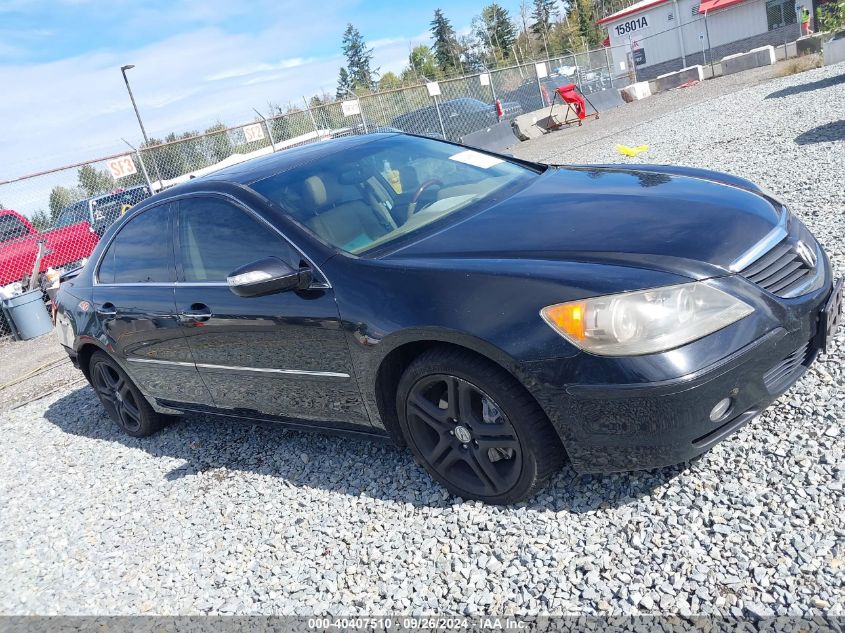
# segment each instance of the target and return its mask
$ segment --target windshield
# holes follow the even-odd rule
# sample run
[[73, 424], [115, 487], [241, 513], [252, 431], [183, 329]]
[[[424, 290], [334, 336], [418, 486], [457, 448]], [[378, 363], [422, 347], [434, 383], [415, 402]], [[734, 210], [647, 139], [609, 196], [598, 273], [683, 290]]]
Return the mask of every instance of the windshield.
[[280, 206], [324, 241], [353, 254], [360, 254], [401, 237], [469, 206], [492, 200], [497, 192], [537, 177], [536, 171], [494, 156], [429, 139], [405, 136], [394, 136], [377, 140], [275, 175], [251, 184], [252, 188]]

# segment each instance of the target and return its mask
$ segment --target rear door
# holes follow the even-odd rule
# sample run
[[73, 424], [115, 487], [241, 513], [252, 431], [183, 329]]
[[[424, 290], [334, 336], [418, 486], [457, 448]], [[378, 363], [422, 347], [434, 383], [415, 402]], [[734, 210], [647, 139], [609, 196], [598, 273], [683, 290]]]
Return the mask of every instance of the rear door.
[[115, 236], [105, 251], [98, 265], [93, 291], [94, 306], [111, 352], [146, 395], [170, 402], [210, 404], [211, 399], [198, 374], [178, 321], [175, 308], [175, 267], [172, 218], [174, 205], [165, 203], [145, 210], [128, 221]]
[[278, 257], [294, 268], [309, 264], [295, 247], [250, 209], [229, 198], [205, 194], [181, 199], [177, 230], [177, 265], [179, 276], [176, 292], [176, 305], [186, 337], [198, 369], [217, 406], [241, 414], [368, 425], [368, 419], [352, 371], [350, 356], [331, 286], [313, 266], [315, 280], [310, 289], [246, 298], [237, 296], [228, 288], [227, 276], [237, 268], [268, 256]]

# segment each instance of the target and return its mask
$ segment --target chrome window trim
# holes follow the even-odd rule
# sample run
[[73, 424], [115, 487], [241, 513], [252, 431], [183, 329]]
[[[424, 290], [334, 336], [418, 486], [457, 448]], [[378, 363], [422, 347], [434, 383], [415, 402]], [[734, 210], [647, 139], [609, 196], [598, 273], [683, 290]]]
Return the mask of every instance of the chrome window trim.
[[267, 373], [291, 375], [300, 375], [320, 377], [345, 378], [351, 378], [349, 373], [340, 372], [286, 369], [264, 368], [220, 365], [201, 363], [192, 363], [177, 361], [171, 361], [156, 359], [151, 359], [132, 357], [128, 357], [126, 361], [136, 363], [145, 363], [192, 367], [208, 369], [217, 369], [230, 371], [249, 372]]
[[[220, 197], [226, 199], [277, 234], [307, 261], [311, 267], [318, 272], [325, 281], [313, 283], [309, 288], [320, 289], [332, 289], [331, 282], [321, 268], [278, 228], [232, 195], [227, 193], [208, 190], [201, 190], [180, 194], [166, 199], [157, 204], [138, 210], [126, 217], [124, 224], [109, 240], [108, 244], [106, 244], [97, 259], [92, 276], [92, 285], [105, 287], [148, 286], [152, 287], [159, 286], [228, 286], [227, 282], [158, 282], [110, 283], [100, 283], [98, 279], [99, 270], [103, 257], [121, 231], [133, 218], [142, 213], [160, 206], [182, 200], [205, 196], [212, 197]], [[174, 235], [172, 231], [171, 238], [175, 249]]]
[[788, 235], [787, 225], [788, 221], [788, 212], [786, 207], [782, 207], [780, 218], [777, 225], [768, 233], [748, 250], [732, 262], [729, 268], [734, 273], [741, 271], [759, 259], [768, 252]]

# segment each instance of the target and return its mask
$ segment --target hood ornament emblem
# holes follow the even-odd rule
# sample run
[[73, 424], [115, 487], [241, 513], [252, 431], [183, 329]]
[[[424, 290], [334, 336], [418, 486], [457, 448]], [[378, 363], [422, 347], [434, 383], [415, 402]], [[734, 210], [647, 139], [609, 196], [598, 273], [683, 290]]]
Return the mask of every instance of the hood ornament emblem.
[[805, 265], [809, 268], [814, 268], [817, 262], [816, 253], [804, 242], [800, 240], [795, 244], [795, 252]]

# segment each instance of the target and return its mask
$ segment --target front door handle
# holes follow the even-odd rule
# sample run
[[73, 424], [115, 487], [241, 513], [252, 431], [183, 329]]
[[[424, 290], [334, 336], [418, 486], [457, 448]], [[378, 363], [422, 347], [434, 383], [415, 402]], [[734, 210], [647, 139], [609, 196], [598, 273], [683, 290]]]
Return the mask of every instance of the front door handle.
[[115, 306], [111, 303], [105, 303], [96, 309], [97, 314], [103, 317], [108, 318], [112, 318], [116, 316], [117, 312]]
[[180, 322], [186, 323], [199, 322], [204, 322], [212, 318], [213, 314], [207, 305], [199, 303], [195, 303], [190, 306], [190, 309], [180, 312], [177, 316]]

